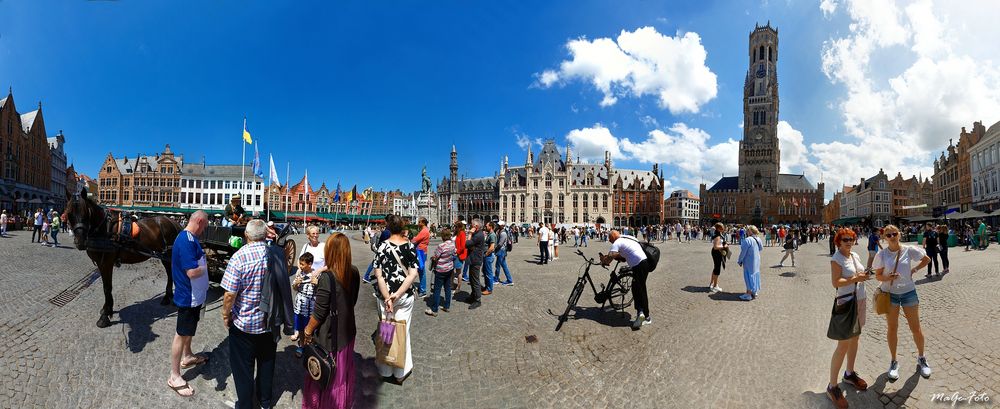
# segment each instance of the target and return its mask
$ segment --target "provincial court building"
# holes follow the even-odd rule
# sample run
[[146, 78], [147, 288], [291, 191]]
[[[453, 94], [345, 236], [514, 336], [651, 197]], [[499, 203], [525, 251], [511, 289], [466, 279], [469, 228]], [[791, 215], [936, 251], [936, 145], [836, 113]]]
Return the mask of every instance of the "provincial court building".
[[511, 223], [544, 223], [548, 224], [634, 226], [663, 223], [664, 181], [662, 171], [654, 164], [651, 171], [615, 168], [609, 152], [605, 152], [604, 161], [599, 163], [581, 163], [579, 159], [572, 161], [570, 148], [566, 148], [565, 157], [560, 153], [554, 141], [550, 140], [545, 142], [537, 158], [529, 147], [524, 166], [510, 166], [507, 156], [503, 158], [499, 172], [491, 177], [468, 179], [458, 177], [457, 153], [454, 146], [451, 153], [450, 175], [440, 181], [437, 188], [439, 220], [443, 223], [450, 223], [460, 217], [467, 219], [502, 220]]
[[780, 174], [780, 149], [777, 131], [779, 103], [777, 67], [778, 55], [778, 32], [769, 23], [765, 26], [757, 26], [749, 35], [749, 65], [745, 79], [743, 136], [739, 144], [739, 167], [738, 176], [724, 176], [709, 189], [705, 184], [700, 184], [701, 216], [703, 222], [721, 221], [726, 222], [758, 225], [812, 223], [821, 223], [824, 194], [824, 183], [815, 186], [802, 174]]

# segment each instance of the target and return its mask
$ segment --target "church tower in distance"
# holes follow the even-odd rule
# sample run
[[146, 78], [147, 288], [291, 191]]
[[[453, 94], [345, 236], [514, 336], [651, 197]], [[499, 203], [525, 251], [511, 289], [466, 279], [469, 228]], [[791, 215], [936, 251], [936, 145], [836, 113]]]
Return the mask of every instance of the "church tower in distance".
[[739, 189], [749, 191], [761, 189], [767, 192], [773, 192], [778, 189], [778, 177], [780, 169], [780, 152], [777, 131], [779, 107], [777, 72], [778, 50], [778, 33], [769, 23], [764, 26], [756, 26], [749, 36], [748, 68], [745, 79], [744, 90], [744, 112], [743, 135], [739, 148]]

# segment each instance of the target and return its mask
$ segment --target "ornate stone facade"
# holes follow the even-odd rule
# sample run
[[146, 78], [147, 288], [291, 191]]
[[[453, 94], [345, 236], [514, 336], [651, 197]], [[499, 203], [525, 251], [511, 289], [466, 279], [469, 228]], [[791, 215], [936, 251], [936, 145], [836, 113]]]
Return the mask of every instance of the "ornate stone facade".
[[102, 204], [125, 206], [160, 207], [176, 207], [180, 201], [181, 186], [180, 182], [183, 156], [176, 157], [167, 144], [163, 153], [152, 156], [137, 154], [134, 158], [124, 157], [120, 159], [115, 158], [109, 153], [101, 168], [98, 179], [99, 191], [96, 195]]
[[41, 103], [36, 110], [22, 114], [18, 114], [11, 89], [8, 95], [0, 100], [0, 167], [2, 174], [0, 181], [0, 208], [19, 211], [40, 208], [53, 208], [57, 199], [52, 190], [53, 185], [52, 170], [52, 156], [45, 129]]
[[[892, 191], [892, 216], [895, 218], [908, 218], [922, 216], [931, 216], [934, 204], [933, 193], [933, 185], [929, 179], [916, 176], [912, 176], [908, 179], [903, 179], [902, 175], [898, 172], [896, 177], [888, 182]], [[924, 204], [928, 206], [919, 208], [905, 208]]]
[[977, 211], [990, 212], [1000, 209], [1000, 121], [991, 126], [981, 139], [973, 148], [969, 150], [972, 191], [972, 205]]
[[575, 225], [593, 224], [630, 225], [662, 223], [664, 181], [655, 164], [652, 171], [616, 169], [607, 151], [603, 163], [584, 163], [571, 161], [571, 151], [568, 147], [564, 155], [560, 153], [553, 140], [545, 142], [537, 158], [529, 147], [524, 166], [510, 166], [508, 157], [503, 159], [499, 173], [492, 177], [468, 179], [458, 177], [457, 151], [452, 147], [450, 174], [437, 185], [438, 197], [439, 221], [451, 221], [460, 217], [507, 221], [513, 223], [551, 223]]
[[780, 174], [780, 149], [777, 131], [779, 109], [777, 68], [778, 54], [778, 32], [768, 24], [756, 27], [749, 35], [749, 66], [745, 77], [744, 92], [744, 113], [743, 136], [739, 146], [739, 176], [723, 177], [710, 188], [705, 184], [700, 184], [701, 217], [704, 222], [721, 221], [761, 225], [779, 223], [817, 223], [821, 221], [824, 196], [824, 184], [820, 183], [816, 188], [804, 175]]

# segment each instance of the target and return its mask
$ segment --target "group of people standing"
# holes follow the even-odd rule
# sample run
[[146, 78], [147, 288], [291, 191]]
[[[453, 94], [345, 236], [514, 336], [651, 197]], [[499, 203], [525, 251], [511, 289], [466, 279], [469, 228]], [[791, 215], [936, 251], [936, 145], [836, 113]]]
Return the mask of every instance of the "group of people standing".
[[[253, 219], [245, 225], [246, 243], [233, 254], [226, 268], [221, 284], [224, 292], [220, 319], [228, 332], [229, 360], [237, 396], [235, 408], [274, 407], [272, 385], [277, 345], [284, 328], [295, 327], [300, 345], [315, 343], [324, 348], [336, 365], [328, 385], [319, 384], [306, 373], [304, 379], [302, 408], [333, 408], [350, 407], [354, 399], [354, 341], [356, 333], [354, 307], [358, 298], [360, 275], [352, 263], [350, 242], [346, 235], [339, 233], [331, 234], [323, 244], [318, 241], [318, 232], [310, 231], [309, 241], [299, 259], [300, 271], [292, 275], [283, 267], [286, 261], [283, 248], [268, 244], [268, 227], [263, 220]], [[186, 226], [173, 243], [171, 274], [175, 284], [174, 303], [178, 309], [175, 335], [171, 348], [168, 387], [182, 397], [190, 397], [197, 391], [182, 378], [181, 371], [206, 363], [211, 357], [191, 353], [191, 342], [200, 321], [208, 288], [207, 261], [199, 239], [209, 222], [208, 214], [198, 210], [189, 219]], [[291, 293], [293, 284], [298, 292], [293, 309]], [[375, 273], [384, 283], [382, 269], [378, 268]], [[399, 296], [387, 298], [392, 305]]]

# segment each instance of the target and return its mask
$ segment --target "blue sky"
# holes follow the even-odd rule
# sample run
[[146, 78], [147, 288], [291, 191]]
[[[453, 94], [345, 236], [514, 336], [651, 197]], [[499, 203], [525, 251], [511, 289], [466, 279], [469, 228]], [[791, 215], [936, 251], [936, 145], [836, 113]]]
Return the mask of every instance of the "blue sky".
[[[668, 142], [701, 154], [681, 159], [667, 152], [641, 155], [623, 148], [616, 166], [647, 169], [655, 162], [665, 164], [672, 187], [696, 189], [701, 177], [710, 184], [725, 172], [734, 173], [737, 160], [728, 141], [741, 139], [743, 75], [746, 69], [747, 37], [756, 22], [770, 22], [779, 29], [781, 119], [789, 125], [785, 133], [792, 141], [788, 172], [804, 172], [816, 182], [841, 166], [830, 158], [846, 149], [865, 153], [867, 139], [893, 139], [910, 131], [904, 126], [876, 130], [845, 103], [860, 82], [869, 81], [877, 91], [891, 89], [890, 80], [904, 75], [921, 56], [906, 52], [919, 41], [910, 30], [872, 54], [863, 81], [845, 74], [852, 67], [840, 66], [831, 40], [860, 41], [877, 34], [848, 26], [875, 14], [847, 1], [788, 1], [623, 2], [589, 1], [517, 2], [462, 2], [66, 1], [0, 1], [0, 14], [8, 17], [0, 32], [0, 82], [13, 86], [15, 99], [22, 113], [41, 99], [49, 133], [66, 132], [68, 156], [78, 169], [95, 177], [103, 156], [159, 152], [166, 143], [188, 160], [233, 164], [240, 161], [240, 133], [244, 114], [264, 157], [273, 154], [283, 180], [286, 162], [291, 162], [293, 183], [308, 168], [312, 182], [417, 190], [422, 165], [435, 181], [448, 173], [448, 156], [452, 143], [459, 149], [460, 172], [471, 177], [494, 174], [504, 153], [516, 164], [524, 163], [524, 141], [553, 138], [562, 146], [593, 141], [566, 138], [574, 130], [608, 129], [614, 145], [656, 143], [651, 131], [660, 130]], [[603, 95], [586, 74], [566, 75], [546, 86], [539, 79], [546, 70], [558, 72], [561, 63], [575, 58], [566, 46], [573, 40], [617, 39], [624, 32], [634, 33], [647, 26], [669, 41], [694, 32], [706, 56], [699, 64], [715, 75], [716, 94], [687, 110], [666, 109], [655, 95], [635, 95], [620, 83], [615, 88], [617, 103], [601, 105]], [[928, 158], [975, 119], [993, 123], [998, 118], [951, 113], [936, 125], [952, 134], [929, 137], [909, 157], [887, 164], [912, 174], [929, 168]], [[905, 31], [919, 21], [901, 4], [895, 11]], [[857, 179], [852, 175], [831, 176], [838, 182]], [[951, 49], [959, 57], [971, 55]]]

